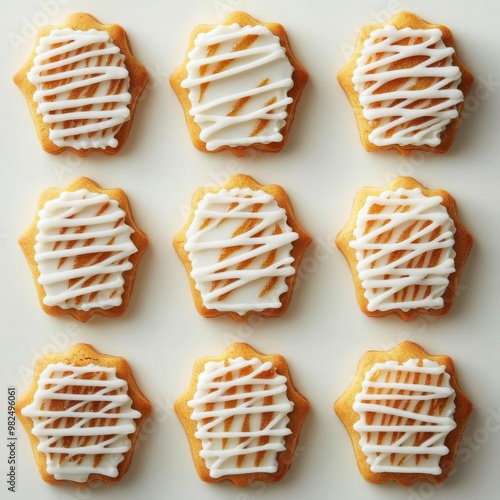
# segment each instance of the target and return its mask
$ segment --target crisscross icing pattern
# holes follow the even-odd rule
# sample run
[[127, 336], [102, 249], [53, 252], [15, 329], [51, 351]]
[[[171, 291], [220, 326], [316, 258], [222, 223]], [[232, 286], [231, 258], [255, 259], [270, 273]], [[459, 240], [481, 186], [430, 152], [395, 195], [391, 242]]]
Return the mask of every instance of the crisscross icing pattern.
[[363, 110], [363, 115], [370, 123], [371, 132], [368, 137], [369, 141], [377, 146], [398, 145], [426, 145], [434, 147], [441, 143], [440, 135], [449, 123], [458, 116], [457, 106], [464, 100], [463, 92], [457, 88], [461, 81], [461, 71], [453, 62], [454, 48], [446, 46], [442, 39], [442, 32], [438, 29], [414, 29], [407, 27], [400, 30], [390, 24], [383, 28], [373, 31], [365, 43], [353, 74], [353, 83]]
[[78, 149], [116, 147], [118, 142], [115, 136], [123, 124], [129, 117], [130, 111], [127, 106], [132, 99], [129, 91], [129, 74], [124, 62], [125, 58], [106, 31], [99, 31], [95, 29], [84, 31], [66, 28], [61, 30], [52, 30], [49, 35], [41, 38], [32, 67], [27, 76], [30, 82], [37, 86], [33, 98], [38, 104], [37, 112], [43, 116], [43, 122], [49, 125], [49, 138], [56, 145], [61, 147], [68, 146]]
[[280, 295], [288, 290], [285, 278], [295, 273], [292, 263], [295, 259], [291, 256], [292, 242], [299, 237], [288, 225], [286, 211], [278, 205], [274, 197], [261, 190], [253, 190], [249, 188], [234, 188], [230, 190], [222, 189], [216, 193], [207, 193], [199, 203], [192, 222], [186, 234], [187, 239], [185, 247], [192, 265], [191, 275], [202, 297], [205, 308], [223, 311], [234, 311], [241, 315], [249, 311], [260, 311], [267, 308], [277, 308], [281, 306]]
[[46, 455], [47, 472], [59, 480], [69, 480], [77, 482], [86, 482], [90, 473], [114, 477], [118, 475], [117, 465], [123, 460], [123, 455], [130, 449], [131, 443], [128, 437], [136, 428], [134, 421], [142, 415], [132, 408], [132, 401], [127, 394], [128, 388], [126, 381], [117, 377], [115, 368], [105, 367], [92, 364], [85, 366], [75, 366], [64, 363], [49, 364], [41, 373], [33, 402], [22, 410], [23, 414], [33, 420], [33, 435], [39, 439], [38, 450]]
[[353, 234], [355, 239], [349, 243], [356, 251], [357, 269], [368, 303], [367, 310], [372, 311], [384, 311], [398, 309], [405, 311], [417, 308], [440, 309], [444, 304], [442, 296], [449, 283], [448, 277], [454, 270], [454, 240], [455, 226], [439, 196], [426, 197], [418, 187], [411, 190], [400, 188], [395, 191], [388, 190], [377, 196], [369, 196], [357, 217], [356, 227]]
[[278, 469], [277, 454], [285, 449], [284, 442], [287, 435], [291, 433], [287, 425], [290, 418], [286, 415], [293, 410], [293, 403], [287, 398], [287, 378], [278, 374], [270, 360], [264, 363], [257, 358], [247, 359], [240, 357], [225, 361], [205, 363], [204, 371], [199, 375], [196, 393], [188, 405], [194, 409], [190, 418], [197, 422], [197, 431], [194, 436], [202, 441], [202, 449], [200, 453], [213, 478], [230, 475], [262, 472], [273, 473]]
[[287, 95], [294, 83], [291, 77], [294, 70], [287, 57], [278, 37], [264, 26], [242, 26], [234, 24], [228, 26], [221, 25], [206, 33], [200, 33], [195, 40], [195, 45], [188, 55], [187, 76], [181, 83], [182, 87], [189, 89], [189, 98], [191, 102], [190, 114], [201, 128], [200, 139], [206, 143], [207, 150], [211, 151], [223, 146], [246, 146], [256, 143], [265, 144], [282, 141], [283, 137], [280, 131], [284, 125], [287, 114], [286, 108], [294, 100]]
[[455, 409], [454, 399], [455, 393], [449, 382], [450, 376], [445, 370], [445, 366], [430, 360], [411, 359], [401, 364], [394, 360], [375, 364], [365, 375], [361, 392], [355, 396], [354, 411], [358, 413], [360, 418], [354, 425], [354, 429], [360, 434], [360, 445], [372, 472], [418, 473], [438, 475], [442, 472], [439, 465], [441, 457], [447, 455], [450, 450], [444, 445], [446, 437], [456, 426], [453, 416]]
[[134, 230], [125, 223], [126, 213], [119, 207], [118, 202], [104, 193], [89, 192], [86, 188], [72, 192], [62, 192], [58, 198], [48, 201], [39, 213], [35, 249], [35, 257], [40, 273], [38, 283], [43, 286], [45, 293], [43, 303], [48, 306], [58, 306], [64, 309], [72, 308], [85, 311], [95, 308], [109, 309], [121, 304], [124, 282], [123, 273], [133, 267], [128, 258], [138, 250], [130, 238]]

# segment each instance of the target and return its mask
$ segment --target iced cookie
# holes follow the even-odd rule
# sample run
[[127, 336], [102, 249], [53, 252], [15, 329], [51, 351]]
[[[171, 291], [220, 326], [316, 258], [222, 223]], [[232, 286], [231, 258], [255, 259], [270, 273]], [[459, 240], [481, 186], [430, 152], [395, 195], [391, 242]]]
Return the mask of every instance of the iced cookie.
[[451, 472], [461, 437], [473, 407], [471, 403], [459, 388], [453, 361], [448, 356], [427, 354], [420, 346], [411, 342], [404, 342], [391, 351], [369, 351], [361, 359], [352, 384], [335, 403], [335, 410], [350, 435], [360, 470], [366, 480], [375, 483], [394, 481], [404, 485], [409, 485], [416, 481], [425, 481], [433, 483], [443, 482]]
[[87, 156], [92, 150], [112, 155], [121, 150], [129, 133], [138, 99], [149, 79], [148, 71], [132, 56], [126, 32], [118, 25], [102, 25], [90, 14], [78, 13], [69, 17], [64, 24], [57, 27], [48, 26], [40, 30], [34, 51], [26, 63], [13, 78], [26, 97], [43, 149], [49, 153], [56, 154], [69, 150], [79, 156]]
[[458, 220], [455, 201], [445, 190], [428, 190], [411, 177], [400, 177], [388, 186], [381, 188], [369, 187], [360, 190], [355, 199], [350, 220], [337, 236], [336, 244], [348, 261], [353, 277], [359, 306], [366, 315], [379, 317], [394, 313], [406, 321], [410, 321], [420, 314], [442, 315], [448, 312], [457, 293], [460, 274], [471, 249], [473, 238]]
[[128, 364], [123, 358], [99, 353], [91, 345], [77, 344], [65, 353], [51, 353], [40, 358], [36, 364], [33, 384], [16, 404], [16, 413], [28, 433], [40, 474], [45, 481], [53, 484], [70, 483], [79, 487], [89, 486], [93, 481], [114, 482], [119, 481], [129, 468], [135, 444], [141, 427], [151, 411], [151, 405], [137, 387]]
[[250, 177], [242, 174], [232, 177], [225, 185], [215, 188], [199, 188], [194, 194], [191, 212], [184, 227], [174, 238], [174, 246], [186, 269], [196, 307], [202, 316], [211, 317], [227, 314], [236, 321], [242, 321], [252, 314], [263, 316], [279, 316], [288, 308], [299, 263], [304, 252], [311, 241], [310, 236], [300, 227], [295, 219], [291, 204], [283, 188], [277, 185], [263, 186]]
[[362, 143], [367, 151], [374, 151], [394, 149], [402, 155], [409, 155], [419, 150], [435, 153], [444, 153], [450, 148], [457, 132], [464, 101], [472, 86], [473, 77], [458, 58], [451, 32], [445, 26], [430, 24], [410, 12], [401, 12], [384, 24], [370, 24], [363, 27], [359, 33], [354, 54], [349, 62], [339, 72], [338, 79], [354, 109]]
[[309, 76], [294, 57], [284, 27], [275, 23], [261, 23], [242, 12], [233, 12], [219, 25], [200, 25], [192, 33], [185, 60], [172, 74], [170, 81], [182, 104], [193, 143], [200, 151], [213, 152], [229, 150], [237, 156], [242, 156], [251, 149], [272, 152], [280, 151], [285, 144], [295, 113], [296, 106]]
[[294, 387], [285, 359], [278, 355], [265, 355], [242, 343], [231, 344], [219, 357], [199, 359], [195, 364], [190, 387], [175, 401], [174, 408], [188, 436], [193, 458], [200, 478], [208, 482], [218, 482], [228, 480], [239, 486], [246, 486], [257, 479], [266, 482], [278, 482], [290, 468], [302, 424], [309, 410], [309, 403]]
[[41, 305], [45, 312], [55, 316], [69, 314], [81, 321], [86, 321], [96, 313], [111, 317], [119, 316], [125, 312], [132, 290], [139, 261], [147, 246], [147, 237], [134, 223], [126, 194], [121, 189], [103, 189], [89, 178], [79, 178], [63, 189], [50, 188], [43, 192], [39, 201], [37, 216], [29, 228], [21, 237], [19, 242], [31, 268]]

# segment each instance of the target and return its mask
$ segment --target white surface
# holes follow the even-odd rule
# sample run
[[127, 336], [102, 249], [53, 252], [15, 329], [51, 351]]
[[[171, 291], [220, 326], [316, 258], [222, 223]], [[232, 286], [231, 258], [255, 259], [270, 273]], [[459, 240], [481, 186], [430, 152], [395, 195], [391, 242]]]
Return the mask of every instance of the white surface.
[[[89, 342], [102, 352], [125, 356], [132, 366], [138, 383], [155, 407], [123, 482], [82, 491], [70, 486], [51, 486], [40, 480], [25, 432], [19, 426], [17, 499], [113, 499], [146, 497], [150, 499], [321, 499], [325, 498], [416, 499], [489, 498], [499, 490], [500, 398], [498, 369], [500, 346], [498, 288], [500, 269], [498, 262], [498, 119], [500, 108], [500, 77], [498, 31], [499, 4], [494, 0], [417, 0], [370, 0], [334, 3], [329, 0], [206, 0], [202, 1], [62, 0], [4, 1], [0, 22], [3, 41], [0, 45], [2, 102], [0, 232], [3, 402], [0, 406], [0, 436], [6, 436], [6, 392], [9, 385], [16, 385], [20, 395], [30, 383], [34, 361], [43, 351], [64, 350], [76, 342]], [[280, 183], [291, 197], [298, 220], [316, 238], [305, 258], [289, 311], [279, 319], [237, 324], [226, 318], [206, 319], [196, 314], [184, 270], [170, 242], [183, 223], [195, 187], [222, 182], [237, 171], [252, 174], [261, 184]], [[407, 338], [420, 343], [428, 352], [449, 354], [455, 360], [461, 385], [477, 407], [465, 432], [466, 440], [457, 459], [458, 472], [441, 487], [418, 483], [408, 489], [394, 484], [376, 485], [366, 483], [359, 474], [349, 438], [332, 409], [333, 402], [348, 385], [360, 357], [367, 349], [384, 350]], [[254, 154], [238, 160], [229, 153], [203, 154], [192, 146], [177, 98], [168, 83], [168, 76], [183, 58], [191, 29], [199, 23], [215, 23], [236, 7], [263, 21], [279, 21], [287, 28], [295, 54], [311, 74], [285, 150], [275, 155]], [[395, 317], [381, 319], [367, 318], [359, 311], [347, 263], [331, 242], [347, 219], [356, 190], [365, 185], [386, 185], [392, 176], [409, 174], [430, 188], [445, 188], [458, 200], [460, 218], [477, 240], [462, 277], [460, 294], [448, 316], [436, 319], [423, 317], [407, 325]], [[365, 23], [385, 19], [399, 10], [410, 10], [432, 22], [448, 25], [454, 32], [460, 57], [477, 78], [453, 149], [445, 156], [416, 155], [406, 160], [395, 153], [367, 153], [362, 148], [351, 108], [335, 78], [352, 47], [357, 29]], [[197, 476], [182, 427], [172, 411], [172, 402], [187, 386], [195, 358], [218, 354], [232, 341], [245, 341], [265, 353], [280, 353], [287, 358], [297, 387], [309, 398], [313, 408], [303, 429], [295, 462], [282, 482], [272, 485], [255, 484], [242, 491], [230, 484], [204, 484]], [[32, 51], [36, 25], [57, 24], [76, 11], [89, 11], [104, 23], [118, 23], [128, 31], [134, 54], [151, 71], [151, 83], [138, 109], [127, 144], [115, 158], [96, 154], [80, 159], [70, 154], [51, 156], [41, 149], [24, 97], [10, 79]], [[48, 186], [64, 186], [82, 174], [107, 187], [122, 187], [129, 195], [137, 223], [150, 237], [150, 246], [141, 263], [129, 310], [120, 320], [97, 317], [83, 325], [67, 317], [51, 318], [40, 309], [30, 271], [16, 240], [33, 218], [39, 194]], [[6, 478], [6, 437], [1, 441], [0, 474]], [[0, 498], [8, 498], [5, 479], [0, 484]]]

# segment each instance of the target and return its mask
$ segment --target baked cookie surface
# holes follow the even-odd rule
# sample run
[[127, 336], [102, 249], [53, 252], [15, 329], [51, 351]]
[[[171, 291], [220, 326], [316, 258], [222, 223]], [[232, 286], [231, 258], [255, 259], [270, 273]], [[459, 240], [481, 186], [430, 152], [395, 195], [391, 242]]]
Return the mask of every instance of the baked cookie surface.
[[459, 277], [473, 243], [472, 237], [459, 221], [454, 199], [444, 190], [428, 190], [411, 177], [400, 177], [385, 188], [364, 188], [359, 191], [354, 202], [350, 220], [337, 236], [336, 243], [348, 262], [352, 273], [359, 305], [366, 315], [378, 317], [394, 313], [407, 322], [421, 314], [442, 315], [448, 312], [457, 293]]
[[225, 185], [215, 188], [200, 188], [194, 194], [191, 212], [183, 229], [175, 236], [173, 244], [186, 269], [197, 309], [205, 318], [225, 314], [237, 321], [242, 321], [252, 314], [264, 316], [277, 316], [286, 312], [291, 296], [299, 263], [304, 252], [311, 241], [310, 236], [300, 227], [295, 219], [291, 204], [283, 188], [276, 185], [262, 186], [249, 176], [240, 174], [232, 177]]
[[199, 359], [195, 364], [190, 388], [175, 401], [174, 408], [188, 436], [194, 461], [200, 478], [208, 482], [218, 482], [228, 480], [239, 486], [246, 486], [254, 481], [275, 482], [280, 480], [290, 467], [302, 424], [309, 410], [309, 403], [295, 388], [291, 379], [287, 364], [283, 357], [278, 355], [265, 355], [255, 350], [247, 344], [238, 343], [230, 345], [219, 357]]
[[242, 156], [252, 149], [263, 151], [276, 152], [284, 147], [295, 113], [295, 108], [309, 76], [293, 55], [285, 30], [281, 25], [274, 23], [261, 23], [242, 12], [233, 12], [218, 25], [202, 25], [196, 28], [192, 34], [185, 61], [171, 76], [170, 82], [183, 106], [189, 130], [195, 147], [204, 152], [217, 152], [228, 149], [237, 156]]
[[339, 72], [338, 79], [353, 107], [362, 143], [367, 151], [374, 151], [394, 149], [402, 155], [409, 155], [419, 150], [435, 153], [443, 153], [449, 150], [456, 135], [464, 102], [472, 86], [473, 77], [458, 58], [451, 32], [447, 27], [428, 23], [410, 12], [401, 12], [384, 24], [370, 24], [363, 27], [358, 34], [355, 51], [351, 59]]
[[47, 354], [37, 361], [32, 385], [16, 404], [16, 412], [30, 438], [37, 465], [43, 480], [53, 484], [70, 483], [79, 487], [89, 486], [93, 481], [118, 482], [129, 468], [136, 440], [142, 425], [150, 413], [151, 405], [137, 387], [128, 364], [123, 358], [103, 354], [86, 344], [77, 344], [64, 353]]
[[35, 220], [19, 240], [22, 249], [32, 270], [41, 306], [46, 313], [56, 316], [69, 314], [81, 321], [86, 321], [96, 313], [110, 317], [115, 317], [125, 313], [132, 290], [139, 261], [147, 246], [147, 237], [134, 223], [127, 197], [121, 189], [101, 189], [99, 185], [87, 178], [79, 178], [63, 189], [49, 188], [41, 195]]
[[25, 95], [44, 150], [54, 155], [68, 150], [79, 156], [86, 156], [93, 151], [114, 155], [122, 148], [129, 133], [138, 99], [149, 79], [148, 71], [132, 56], [126, 32], [119, 26], [102, 24], [89, 14], [79, 13], [71, 15], [62, 26], [42, 28], [38, 35], [35, 51], [13, 79]]
[[352, 384], [335, 403], [335, 410], [350, 435], [360, 470], [366, 480], [375, 483], [394, 481], [407, 486], [418, 480], [441, 484], [451, 472], [462, 434], [473, 407], [459, 387], [453, 362], [450, 357], [442, 355], [430, 355], [418, 345], [411, 342], [403, 342], [390, 351], [368, 351], [360, 361]]

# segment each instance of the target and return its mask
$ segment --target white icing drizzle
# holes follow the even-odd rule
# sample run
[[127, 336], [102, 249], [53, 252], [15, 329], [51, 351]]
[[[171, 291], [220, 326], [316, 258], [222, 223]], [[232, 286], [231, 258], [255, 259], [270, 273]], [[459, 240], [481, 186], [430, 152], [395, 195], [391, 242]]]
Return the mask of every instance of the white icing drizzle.
[[454, 240], [455, 226], [439, 196], [426, 197], [419, 188], [411, 190], [400, 188], [395, 191], [388, 190], [377, 196], [369, 196], [357, 217], [356, 227], [353, 233], [355, 238], [350, 244], [356, 251], [357, 269], [368, 303], [367, 310], [372, 311], [385, 311], [395, 309], [406, 311], [417, 308], [438, 309], [444, 306], [442, 296], [449, 283], [448, 277], [454, 270]]
[[116, 377], [116, 369], [91, 364], [79, 367], [62, 363], [48, 365], [41, 373], [33, 402], [22, 410], [22, 414], [32, 419], [33, 423], [32, 434], [40, 440], [36, 449], [46, 455], [46, 471], [56, 479], [85, 482], [90, 474], [98, 474], [115, 478], [118, 474], [117, 466], [131, 446], [128, 435], [133, 433], [136, 428], [134, 421], [142, 415], [132, 408], [132, 401], [127, 394], [128, 388], [126, 381]]
[[[442, 32], [438, 29], [414, 29], [407, 27], [399, 30], [390, 24], [373, 32], [365, 42], [352, 79], [363, 110], [363, 115], [370, 123], [374, 127], [368, 138], [370, 142], [378, 146], [394, 145], [437, 146], [441, 143], [440, 135], [449, 123], [458, 116], [457, 105], [464, 101], [463, 93], [457, 88], [461, 81], [461, 71], [452, 61], [454, 47], [447, 47], [442, 40]], [[405, 65], [406, 59], [417, 57], [423, 60], [413, 65]], [[404, 45], [400, 43], [409, 39], [408, 43]]]
[[284, 125], [287, 114], [286, 108], [294, 100], [286, 95], [294, 83], [291, 77], [294, 70], [287, 57], [278, 37], [264, 26], [241, 26], [236, 23], [230, 26], [221, 25], [206, 33], [200, 33], [195, 40], [195, 46], [188, 55], [187, 76], [181, 83], [182, 87], [189, 89], [189, 97], [191, 104], [190, 114], [201, 128], [200, 139], [206, 143], [207, 150], [212, 151], [222, 146], [246, 146], [256, 143], [265, 144], [282, 141], [283, 137], [280, 131]]
[[130, 112], [127, 106], [131, 99], [129, 88], [129, 74], [124, 64], [125, 57], [111, 39], [107, 32], [94, 29], [83, 31], [66, 28], [52, 30], [48, 36], [42, 37], [36, 50], [37, 55], [27, 76], [30, 82], [37, 87], [33, 97], [38, 104], [37, 112], [43, 116], [43, 122], [49, 125], [49, 138], [56, 145], [61, 147], [68, 146], [78, 149], [117, 147], [118, 143], [115, 136], [123, 123], [129, 118]]
[[228, 475], [255, 473], [259, 472], [274, 473], [278, 469], [277, 456], [278, 452], [285, 450], [284, 437], [292, 432], [287, 426], [290, 418], [286, 415], [293, 410], [293, 402], [289, 401], [287, 395], [286, 377], [276, 373], [273, 364], [269, 361], [262, 363], [258, 358], [246, 359], [239, 357], [225, 361], [206, 363], [204, 370], [199, 376], [195, 395], [188, 405], [193, 408], [191, 419], [197, 422], [197, 431], [194, 436], [202, 441], [202, 449], [199, 454], [205, 461], [211, 477], [216, 478]]
[[87, 311], [93, 308], [109, 309], [121, 304], [124, 282], [123, 273], [133, 267], [128, 258], [138, 250], [129, 237], [135, 231], [124, 222], [126, 214], [119, 206], [117, 201], [106, 195], [82, 189], [74, 192], [62, 192], [58, 198], [48, 201], [39, 213], [35, 249], [35, 257], [40, 273], [38, 283], [43, 286], [45, 293], [43, 303], [48, 306], [58, 306], [64, 309], [74, 309]]
[[444, 445], [446, 437], [456, 426], [453, 416], [455, 409], [454, 399], [455, 393], [449, 382], [450, 376], [445, 370], [445, 366], [430, 360], [410, 359], [401, 365], [396, 361], [389, 361], [375, 364], [365, 375], [361, 392], [356, 394], [353, 408], [361, 418], [352, 426], [360, 435], [360, 445], [372, 472], [417, 473], [438, 475], [442, 472], [439, 464], [441, 457], [447, 455], [450, 450]]
[[192, 222], [186, 234], [187, 239], [185, 247], [192, 265], [191, 275], [202, 297], [205, 308], [221, 311], [233, 311], [243, 315], [249, 311], [260, 311], [264, 309], [281, 307], [280, 295], [288, 290], [285, 278], [295, 273], [292, 263], [295, 259], [291, 256], [292, 244], [299, 236], [287, 224], [286, 211], [278, 205], [273, 196], [260, 190], [234, 188], [229, 191], [223, 188], [216, 193], [207, 193], [199, 203]]

